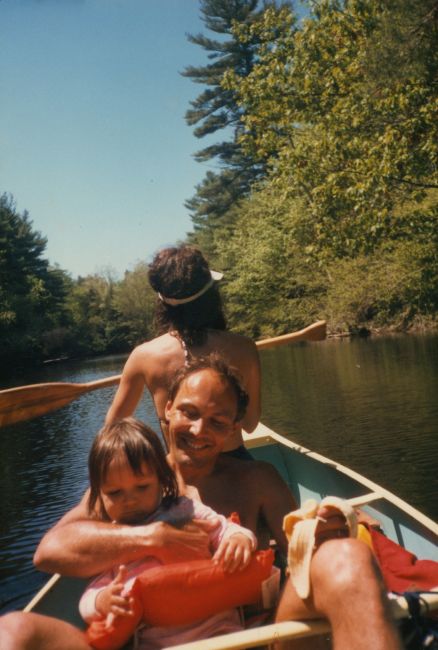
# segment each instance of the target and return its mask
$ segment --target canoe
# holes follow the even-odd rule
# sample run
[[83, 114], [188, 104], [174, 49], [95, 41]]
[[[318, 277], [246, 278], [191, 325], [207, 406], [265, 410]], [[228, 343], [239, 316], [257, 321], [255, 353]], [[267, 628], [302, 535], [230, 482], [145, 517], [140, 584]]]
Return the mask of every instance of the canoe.
[[[349, 500], [352, 505], [359, 506], [367, 513], [378, 520], [386, 536], [423, 559], [438, 560], [438, 525], [429, 518], [390, 492], [354, 471], [285, 438], [260, 423], [255, 432], [245, 436], [245, 444], [256, 459], [272, 462], [287, 483], [299, 503], [311, 497], [319, 501], [326, 495], [335, 495]], [[273, 624], [174, 647], [180, 650], [235, 650], [254, 647], [276, 641], [325, 633], [329, 631], [329, 625], [325, 620], [312, 621], [295, 621]], [[84, 626], [76, 607], [87, 580], [60, 577], [56, 575], [51, 578], [43, 588], [28, 605], [25, 610], [58, 617], [79, 626]], [[393, 613], [398, 619], [407, 615], [407, 607], [403, 597], [392, 602]], [[431, 610], [438, 610], [438, 594], [425, 596]]]

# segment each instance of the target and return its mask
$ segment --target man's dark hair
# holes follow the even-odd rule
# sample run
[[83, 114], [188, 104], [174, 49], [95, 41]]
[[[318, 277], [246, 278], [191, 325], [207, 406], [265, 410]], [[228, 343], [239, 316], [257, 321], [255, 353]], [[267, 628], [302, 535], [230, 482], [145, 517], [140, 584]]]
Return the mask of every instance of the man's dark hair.
[[202, 370], [210, 369], [217, 373], [229, 386], [236, 396], [237, 410], [235, 421], [240, 422], [245, 415], [249, 400], [248, 394], [242, 386], [240, 375], [236, 369], [229, 365], [219, 353], [214, 352], [200, 357], [190, 359], [185, 366], [180, 369], [175, 375], [169, 388], [169, 400], [173, 402], [183, 381], [193, 374]]
[[[154, 291], [167, 298], [175, 298], [180, 299], [190, 297], [203, 289], [211, 279], [210, 269], [207, 261], [199, 250], [193, 247], [182, 245], [183, 246], [166, 248], [158, 252], [149, 266], [148, 276], [150, 284]], [[200, 345], [205, 341], [207, 329], [226, 330], [226, 324], [220, 294], [217, 286], [215, 282], [211, 287], [197, 299], [185, 304], [174, 306], [167, 304], [158, 298], [155, 316], [155, 325], [160, 335], [171, 330], [176, 330], [183, 340], [190, 345]]]

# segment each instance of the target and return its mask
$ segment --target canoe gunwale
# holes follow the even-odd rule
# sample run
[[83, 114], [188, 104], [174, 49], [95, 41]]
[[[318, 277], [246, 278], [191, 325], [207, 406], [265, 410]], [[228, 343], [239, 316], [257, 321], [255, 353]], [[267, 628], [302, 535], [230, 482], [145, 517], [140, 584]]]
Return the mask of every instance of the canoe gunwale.
[[[273, 642], [313, 636], [330, 633], [330, 626], [328, 620], [317, 619], [310, 621], [290, 621], [272, 624], [199, 641], [173, 646], [171, 650], [242, 650]], [[393, 617], [397, 620], [408, 616], [409, 612], [406, 600], [402, 597], [390, 600], [390, 606]], [[432, 610], [438, 610], [438, 592], [422, 596], [421, 610], [424, 614]]]
[[385, 500], [401, 510], [438, 536], [438, 524], [431, 519], [396, 495], [359, 473], [316, 452], [311, 451], [302, 445], [296, 443], [275, 432], [262, 423], [260, 423], [252, 434], [243, 433], [245, 445], [250, 449], [266, 445], [270, 442], [279, 444], [285, 446], [318, 462], [330, 467], [356, 481], [367, 489], [368, 494], [358, 495], [356, 500], [353, 505], [365, 505], [367, 501], [361, 501], [362, 498], [369, 498], [369, 502], [381, 499]]

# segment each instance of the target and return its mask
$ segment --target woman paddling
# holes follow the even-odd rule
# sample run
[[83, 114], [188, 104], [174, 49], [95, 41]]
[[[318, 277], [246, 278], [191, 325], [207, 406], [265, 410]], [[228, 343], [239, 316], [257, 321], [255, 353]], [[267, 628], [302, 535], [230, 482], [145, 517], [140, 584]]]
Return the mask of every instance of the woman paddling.
[[[159, 333], [157, 337], [134, 348], [125, 365], [117, 392], [105, 419], [107, 423], [133, 414], [146, 386], [152, 396], [157, 414], [163, 430], [166, 435], [164, 411], [168, 396], [168, 388], [175, 374], [191, 356], [195, 357], [218, 351], [229, 364], [239, 369], [244, 387], [249, 396], [249, 407], [241, 426], [248, 432], [252, 432], [258, 423], [260, 415], [260, 361], [255, 343], [249, 338], [227, 331], [217, 281], [223, 276], [210, 270], [208, 263], [200, 251], [192, 247], [183, 245], [164, 249], [157, 254], [149, 267], [149, 282], [157, 294], [156, 321]], [[240, 458], [251, 458], [243, 445], [242, 433], [240, 429], [229, 439], [224, 451]]]

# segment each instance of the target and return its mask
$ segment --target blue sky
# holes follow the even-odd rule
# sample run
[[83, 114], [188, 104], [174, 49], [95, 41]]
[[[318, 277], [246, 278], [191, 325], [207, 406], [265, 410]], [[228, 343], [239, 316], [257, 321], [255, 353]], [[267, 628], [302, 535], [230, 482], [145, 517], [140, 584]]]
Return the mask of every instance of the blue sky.
[[199, 0], [0, 0], [0, 79], [2, 90], [0, 106], [0, 191], [13, 194], [19, 213], [28, 209], [34, 228], [48, 238], [46, 255], [52, 264], [58, 264], [74, 276], [98, 272], [111, 268], [120, 275], [141, 260], [149, 260], [157, 249], [183, 238], [192, 226], [183, 201], [193, 195], [195, 184], [202, 180], [207, 167], [194, 161], [192, 154], [206, 144], [196, 138], [184, 120], [185, 110], [203, 88], [178, 74], [186, 65], [206, 63], [206, 52], [187, 41], [186, 34], [205, 31], [199, 16]]

